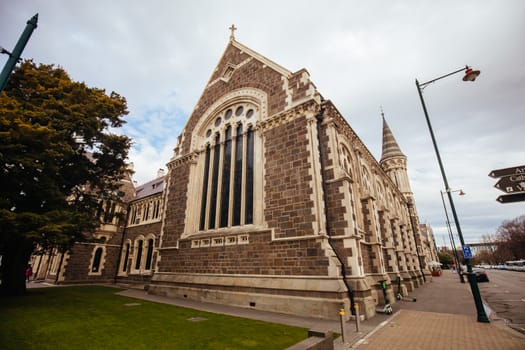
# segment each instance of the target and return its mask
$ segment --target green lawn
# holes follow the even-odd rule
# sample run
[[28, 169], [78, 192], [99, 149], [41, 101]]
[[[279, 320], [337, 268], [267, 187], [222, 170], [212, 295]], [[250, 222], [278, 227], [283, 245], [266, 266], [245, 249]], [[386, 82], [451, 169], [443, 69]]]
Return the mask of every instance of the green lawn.
[[[115, 295], [117, 289], [99, 286], [65, 287], [29, 289], [27, 295], [22, 297], [0, 297], [0, 349], [151, 349], [276, 349], [283, 349], [296, 343], [307, 337], [307, 330], [299, 328], [215, 314]], [[204, 318], [207, 320], [190, 321], [189, 318]]]

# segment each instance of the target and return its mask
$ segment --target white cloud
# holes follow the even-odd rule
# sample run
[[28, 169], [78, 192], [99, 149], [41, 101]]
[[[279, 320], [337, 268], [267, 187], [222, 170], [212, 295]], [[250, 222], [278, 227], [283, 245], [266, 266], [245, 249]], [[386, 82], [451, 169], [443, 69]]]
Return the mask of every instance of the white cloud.
[[229, 0], [217, 2], [198, 0], [155, 1], [147, 4], [142, 1], [116, 1], [8, 0], [0, 3], [0, 45], [9, 49], [13, 47], [28, 19], [36, 12], [40, 13], [39, 24], [23, 54], [39, 62], [60, 64], [77, 80], [84, 81], [89, 85], [116, 91], [127, 98], [130, 112], [124, 131], [136, 141], [130, 155], [137, 171], [135, 178], [140, 182], [148, 181], [171, 158], [176, 139], [191, 112], [225, 47], [229, 36], [228, 28], [233, 22], [239, 28], [235, 35], [239, 41], [292, 71], [305, 67], [324, 98], [332, 100], [374, 155], [379, 159], [381, 150], [381, 122], [379, 106], [383, 106], [387, 120], [402, 150], [408, 157], [410, 178], [422, 221], [427, 220], [438, 234], [447, 234], [439, 191], [443, 185], [414, 82], [417, 77], [422, 82], [471, 64], [483, 71], [476, 83], [462, 83], [458, 74], [427, 86], [424, 94], [451, 187], [465, 189], [467, 196], [456, 199], [464, 235], [474, 241], [483, 234], [493, 232], [502, 221], [523, 214], [523, 203], [501, 205], [494, 199], [503, 193], [492, 187], [496, 181], [486, 176], [491, 169], [524, 164], [525, 154], [522, 144], [525, 86], [525, 48], [523, 44], [525, 2], [520, 0], [498, 1], [329, 1], [272, 1], [258, 2]]

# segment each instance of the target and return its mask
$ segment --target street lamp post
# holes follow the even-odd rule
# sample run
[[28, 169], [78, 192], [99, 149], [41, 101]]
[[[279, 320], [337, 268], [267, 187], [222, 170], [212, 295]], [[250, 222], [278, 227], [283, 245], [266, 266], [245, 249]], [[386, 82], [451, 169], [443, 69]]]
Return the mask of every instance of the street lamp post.
[[0, 92], [2, 92], [6, 85], [10, 75], [18, 61], [32, 33], [37, 26], [38, 18], [38, 14], [35, 14], [32, 18], [28, 20], [25, 28], [19, 39], [16, 44], [12, 52], [10, 52], [2, 47], [0, 52], [9, 55], [9, 58], [5, 64], [4, 67], [0, 73]]
[[[459, 257], [457, 251], [453, 235], [451, 228], [450, 222], [447, 209], [445, 203], [443, 195], [444, 192], [440, 190], [441, 197], [445, 213], [446, 219], [447, 228], [449, 233], [449, 236], [452, 246], [454, 257], [456, 261], [456, 272], [458, 273], [460, 280], [461, 283], [465, 283], [463, 275], [461, 270]], [[461, 189], [460, 194], [460, 195], [464, 195], [464, 193]], [[450, 191], [453, 192], [459, 192], [457, 191]]]
[[[465, 71], [465, 76], [463, 77], [463, 81], [474, 81], [480, 73], [479, 69], [474, 71], [471, 67], [467, 66], [466, 67], [420, 84], [418, 80], [415, 81], [418, 92], [424, 113], [435, 151], [438, 162], [450, 205], [459, 238], [463, 248], [465, 245], [459, 221], [448, 182], [437, 145], [432, 127], [424, 100], [422, 90], [428, 85], [446, 77]], [[477, 318], [478, 322], [490, 322], [484, 310], [483, 304], [475, 276], [472, 270], [472, 267], [470, 259], [466, 258], [467, 272], [468, 279], [474, 299], [475, 304], [477, 311]]]

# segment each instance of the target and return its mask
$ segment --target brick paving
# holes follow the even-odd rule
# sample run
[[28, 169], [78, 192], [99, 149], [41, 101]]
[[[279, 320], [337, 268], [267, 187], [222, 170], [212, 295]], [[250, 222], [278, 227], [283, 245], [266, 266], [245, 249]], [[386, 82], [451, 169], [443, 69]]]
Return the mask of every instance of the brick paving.
[[394, 304], [394, 315], [373, 330], [356, 341], [336, 344], [336, 350], [356, 349], [360, 350], [371, 349], [435, 349], [500, 350], [525, 349], [525, 335], [517, 332], [506, 326], [504, 320], [500, 318], [486, 306], [486, 310], [491, 322], [487, 323], [477, 322], [477, 314], [469, 283], [460, 283], [457, 274], [451, 271], [444, 271], [443, 275], [435, 278], [413, 291], [410, 295], [417, 297], [417, 302], [398, 302]]
[[439, 349], [464, 349], [487, 350], [521, 350], [525, 349], [525, 340], [518, 335], [488, 323], [478, 323], [475, 316], [406, 310], [402, 310], [397, 313], [385, 324], [349, 348], [362, 350], [369, 349], [420, 349], [424, 350]]

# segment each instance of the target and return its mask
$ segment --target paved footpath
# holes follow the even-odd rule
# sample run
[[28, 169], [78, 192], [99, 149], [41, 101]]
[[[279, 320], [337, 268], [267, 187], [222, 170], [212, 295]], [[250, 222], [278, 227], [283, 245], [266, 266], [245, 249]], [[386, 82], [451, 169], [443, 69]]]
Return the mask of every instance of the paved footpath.
[[491, 323], [477, 323], [477, 314], [469, 283], [460, 284], [458, 275], [451, 271], [445, 271], [442, 276], [433, 278], [433, 280], [414, 290], [411, 296], [417, 297], [417, 302], [397, 302], [394, 306], [395, 314], [363, 338], [352, 344], [346, 344], [339, 349], [441, 349], [504, 350], [508, 349], [525, 350], [525, 335], [515, 331], [506, 326], [503, 320], [486, 307]]
[[436, 349], [456, 349], [497, 350], [512, 349], [521, 350], [525, 349], [525, 340], [516, 335], [489, 323], [478, 323], [475, 317], [462, 315], [406, 310], [401, 310], [392, 316], [388, 323], [377, 329], [348, 349], [420, 349], [425, 350]]

